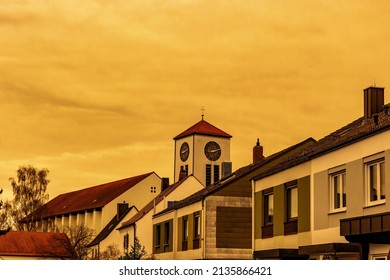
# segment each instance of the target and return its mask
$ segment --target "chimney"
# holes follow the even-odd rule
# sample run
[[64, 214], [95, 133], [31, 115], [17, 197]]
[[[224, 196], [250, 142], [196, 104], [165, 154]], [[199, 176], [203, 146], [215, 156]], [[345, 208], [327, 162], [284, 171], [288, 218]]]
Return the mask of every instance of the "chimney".
[[124, 202], [122, 203], [118, 203], [117, 206], [117, 218], [119, 221], [119, 219], [125, 212], [129, 207], [128, 203]]
[[260, 144], [259, 139], [257, 139], [256, 147], [255, 145], [253, 148], [253, 164], [255, 164], [263, 160], [264, 158], [263, 152], [263, 148]]
[[372, 86], [364, 90], [364, 115], [366, 119], [370, 118], [375, 114], [377, 114], [383, 110], [384, 100], [384, 88], [374, 87], [376, 86]]
[[162, 191], [163, 191], [169, 187], [169, 178], [162, 178], [162, 189], [161, 187]]

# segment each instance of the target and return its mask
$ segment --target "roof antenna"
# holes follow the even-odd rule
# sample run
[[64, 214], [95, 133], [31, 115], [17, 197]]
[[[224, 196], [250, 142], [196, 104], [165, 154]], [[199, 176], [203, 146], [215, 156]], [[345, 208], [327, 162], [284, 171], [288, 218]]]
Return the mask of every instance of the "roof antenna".
[[376, 87], [376, 83], [375, 78], [373, 78], [373, 82], [372, 86], [375, 87]]
[[201, 112], [202, 110], [202, 112], [201, 116], [203, 121], [204, 118], [204, 112], [205, 110], [203, 106], [202, 105]]

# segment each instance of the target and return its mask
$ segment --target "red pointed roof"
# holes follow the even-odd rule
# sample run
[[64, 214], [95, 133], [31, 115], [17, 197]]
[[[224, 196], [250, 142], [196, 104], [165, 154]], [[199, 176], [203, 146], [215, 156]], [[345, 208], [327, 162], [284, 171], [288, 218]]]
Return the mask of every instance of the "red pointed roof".
[[149, 173], [100, 185], [62, 194], [56, 197], [19, 222], [23, 222], [31, 220], [38, 217], [42, 218], [80, 211], [83, 211], [102, 207], [146, 178], [150, 176], [153, 172]]
[[206, 121], [202, 119], [202, 120], [197, 123], [186, 130], [175, 137], [174, 136], [174, 140], [182, 138], [191, 135], [195, 134], [206, 135], [221, 137], [227, 138], [231, 138], [232, 136], [216, 127]]

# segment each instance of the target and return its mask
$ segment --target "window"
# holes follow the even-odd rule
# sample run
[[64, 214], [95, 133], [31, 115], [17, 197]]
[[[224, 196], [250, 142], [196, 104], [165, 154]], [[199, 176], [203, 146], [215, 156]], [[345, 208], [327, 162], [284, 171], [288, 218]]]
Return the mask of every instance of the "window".
[[184, 241], [188, 240], [188, 219], [189, 218], [185, 217], [183, 219], [183, 239]]
[[129, 244], [129, 234], [125, 234], [124, 237], [124, 244], [123, 242], [124, 249], [126, 249], [127, 251]]
[[194, 237], [195, 239], [199, 239], [200, 235], [200, 217], [199, 213], [196, 213], [194, 216]]
[[220, 170], [219, 165], [214, 165], [214, 183], [218, 181], [219, 180]]
[[151, 189], [151, 193], [156, 193], [157, 189], [157, 188], [152, 186]]
[[341, 171], [341, 172], [333, 174], [330, 175], [330, 180], [331, 202], [331, 211], [338, 211], [345, 210], [346, 208], [346, 175], [345, 170]]
[[154, 254], [158, 254], [166, 252], [172, 252], [173, 248], [173, 237], [172, 231], [173, 219], [170, 219], [170, 220], [162, 222], [158, 224], [153, 225], [153, 252]]
[[197, 249], [200, 248], [199, 240], [200, 238], [200, 214], [201, 213], [198, 212], [194, 213], [194, 221], [193, 219], [194, 224], [194, 228], [193, 243], [193, 249]]
[[156, 228], [156, 248], [159, 248], [160, 247], [161, 239], [161, 225], [157, 225]]
[[273, 223], [274, 209], [274, 197], [273, 192], [268, 192], [264, 193], [264, 225], [268, 225]]
[[285, 206], [286, 211], [285, 213], [286, 217], [284, 225], [284, 233], [285, 235], [296, 234], [298, 231], [298, 184], [297, 180], [293, 180], [293, 181], [286, 183], [285, 184], [285, 197], [286, 201]]
[[182, 173], [185, 174], [185, 176], [188, 176], [188, 165], [185, 165], [181, 166], [181, 168], [180, 172], [184, 172]]
[[268, 238], [273, 237], [273, 231], [274, 211], [274, 197], [273, 188], [269, 188], [271, 189], [263, 190], [263, 219], [262, 234], [262, 238]]
[[292, 186], [294, 187], [288, 187], [286, 191], [287, 207], [287, 221], [297, 219], [298, 217], [298, 190], [297, 186]]
[[164, 225], [164, 246], [168, 246], [169, 245], [170, 235], [170, 226], [169, 222], [166, 222]]
[[209, 186], [211, 183], [211, 166], [210, 164], [206, 164], [206, 186]]
[[385, 200], [385, 163], [383, 159], [376, 161], [367, 163], [365, 168], [366, 170], [366, 185], [367, 205], [372, 205], [384, 202]]
[[188, 250], [188, 225], [189, 227], [188, 220], [188, 216], [184, 216], [183, 218], [182, 227], [182, 249], [183, 251]]

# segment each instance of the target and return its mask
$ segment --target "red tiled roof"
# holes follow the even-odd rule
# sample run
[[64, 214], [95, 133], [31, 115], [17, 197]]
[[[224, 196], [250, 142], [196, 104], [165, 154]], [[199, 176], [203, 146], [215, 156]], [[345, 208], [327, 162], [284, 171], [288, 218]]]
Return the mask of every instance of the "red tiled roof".
[[46, 257], [69, 258], [73, 256], [72, 252], [67, 249], [72, 247], [65, 244], [70, 242], [65, 233], [44, 232], [12, 231], [0, 236], [0, 255], [7, 256], [17, 256], [40, 257]]
[[[333, 132], [321, 139], [315, 144], [309, 147], [303, 152], [281, 163], [277, 166], [266, 171], [253, 178], [256, 180], [275, 174], [283, 170], [287, 169], [323, 155], [334, 151], [385, 131], [390, 130], [390, 112], [385, 112], [383, 111], [370, 118], [361, 117], [354, 121]], [[388, 104], [384, 106], [390, 106], [390, 104]]]
[[52, 216], [98, 208], [102, 207], [146, 178], [154, 172], [149, 173], [100, 185], [99, 185], [72, 192], [59, 195], [25, 218], [21, 222], [28, 221], [34, 219], [39, 219]]
[[229, 138], [233, 137], [232, 136], [216, 127], [204, 120], [202, 120], [197, 123], [186, 130], [175, 137], [174, 136], [174, 140], [182, 138], [190, 135], [197, 134], [215, 136]]

